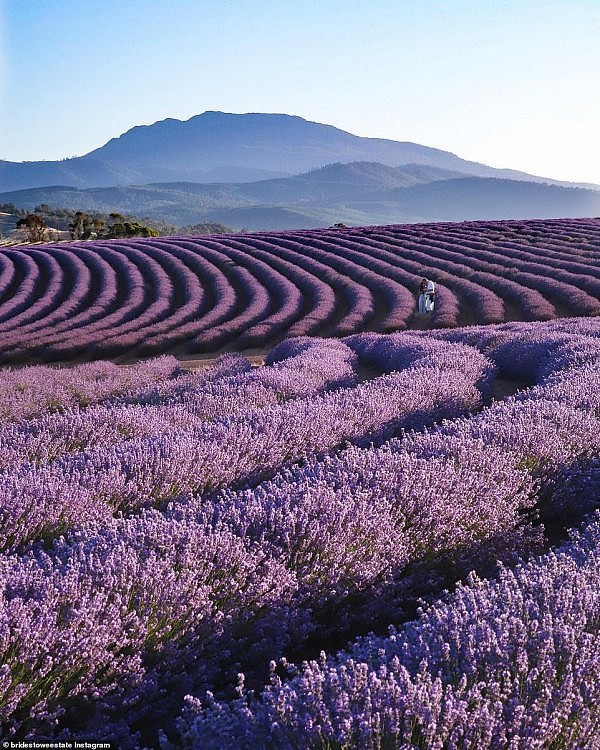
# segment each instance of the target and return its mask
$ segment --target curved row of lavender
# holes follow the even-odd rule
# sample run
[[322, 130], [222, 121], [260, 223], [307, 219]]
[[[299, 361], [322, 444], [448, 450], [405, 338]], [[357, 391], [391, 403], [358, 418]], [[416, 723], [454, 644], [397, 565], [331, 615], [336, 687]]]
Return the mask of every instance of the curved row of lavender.
[[424, 326], [416, 311], [415, 291], [423, 275], [437, 282], [437, 306], [426, 326], [434, 328], [600, 314], [600, 219], [501, 221], [255, 233], [251, 234], [72, 243], [0, 249], [0, 361], [5, 363], [40, 362], [165, 353], [186, 354], [267, 348], [287, 336], [342, 336], [366, 330], [389, 332]]
[[503, 569], [496, 580], [487, 581], [475, 576], [451, 598], [429, 607], [414, 621], [384, 637], [370, 636], [355, 642], [348, 651], [302, 664], [294, 676], [282, 680], [273, 669], [271, 684], [257, 700], [240, 686], [240, 696], [228, 706], [209, 697], [204, 702], [189, 696], [185, 719], [180, 720], [180, 747], [196, 750], [280, 748], [357, 748], [368, 750], [383, 748], [477, 750], [516, 748], [520, 750], [545, 750], [553, 748], [596, 750], [600, 745], [600, 658], [598, 650], [600, 535], [600, 514], [583, 531], [559, 549], [514, 570]]
[[[296, 338], [272, 348], [263, 368], [253, 368], [240, 356], [227, 356], [199, 373], [181, 373], [173, 359], [163, 358], [124, 369], [101, 363], [72, 369], [36, 367], [8, 371], [3, 400], [24, 399], [0, 421], [3, 465], [0, 469], [0, 720], [4, 737], [110, 740], [120, 747], [253, 748], [321, 747], [592, 748], [599, 722], [597, 528], [592, 519], [600, 488], [600, 323], [593, 317], [424, 332], [354, 334], [341, 340]], [[579, 524], [592, 524], [580, 539], [541, 559], [537, 556]], [[509, 382], [521, 390], [497, 403], [492, 395]], [[460, 579], [465, 585], [446, 604], [439, 596]], [[418, 612], [419, 597], [431, 602], [425, 614]], [[518, 558], [533, 558], [523, 568], [514, 568]], [[321, 649], [332, 654], [315, 662]]]
[[[102, 522], [116, 511], [131, 512], [145, 507], [160, 506], [188, 492], [207, 494], [217, 489], [255, 480], [312, 451], [327, 451], [347, 441], [381, 440], [403, 428], [418, 427], [480, 407], [492, 367], [486, 358], [468, 347], [440, 342], [398, 341], [398, 350], [407, 352], [409, 368], [354, 386], [353, 349], [336, 340], [295, 340], [272, 350], [266, 370], [223, 379], [176, 405], [91, 408], [81, 416], [76, 412], [6, 427], [0, 439], [6, 457], [0, 477], [0, 550], [12, 551], [41, 536], [47, 538], [84, 521]], [[336, 390], [318, 393], [329, 386]]]

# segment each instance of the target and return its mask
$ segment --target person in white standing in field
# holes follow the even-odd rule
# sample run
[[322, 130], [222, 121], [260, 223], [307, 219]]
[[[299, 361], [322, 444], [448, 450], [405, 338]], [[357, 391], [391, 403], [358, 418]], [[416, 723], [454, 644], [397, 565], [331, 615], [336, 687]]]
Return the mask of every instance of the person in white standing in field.
[[422, 315], [426, 314], [425, 302], [425, 298], [427, 287], [428, 281], [426, 278], [422, 278], [419, 286], [418, 295], [418, 312]]
[[435, 283], [427, 278], [423, 277], [420, 283], [418, 293], [418, 312], [422, 315], [426, 315], [433, 312], [435, 301]]
[[426, 313], [430, 313], [433, 312], [435, 301], [435, 284], [432, 280], [428, 280], [425, 291], [425, 299], [424, 304]]

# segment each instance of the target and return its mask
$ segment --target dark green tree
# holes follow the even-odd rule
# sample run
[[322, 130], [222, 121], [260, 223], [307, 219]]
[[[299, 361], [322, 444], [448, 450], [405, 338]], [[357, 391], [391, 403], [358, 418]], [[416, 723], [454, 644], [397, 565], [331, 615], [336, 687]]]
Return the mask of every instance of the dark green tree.
[[93, 221], [87, 213], [80, 211], [76, 211], [72, 222], [69, 223], [69, 230], [71, 239], [78, 240], [84, 240], [88, 239], [92, 236], [93, 226]]
[[44, 219], [40, 216], [36, 214], [29, 214], [17, 221], [17, 228], [24, 229], [29, 242], [40, 242], [44, 240], [46, 236], [46, 225]]
[[94, 231], [97, 237], [101, 237], [103, 234], [105, 225], [105, 221], [98, 217], [92, 218], [92, 223]]
[[158, 237], [160, 233], [156, 230], [135, 220], [129, 219], [118, 213], [110, 213], [110, 223], [107, 228], [106, 236], [110, 238], [129, 238], [138, 236], [145, 237]]

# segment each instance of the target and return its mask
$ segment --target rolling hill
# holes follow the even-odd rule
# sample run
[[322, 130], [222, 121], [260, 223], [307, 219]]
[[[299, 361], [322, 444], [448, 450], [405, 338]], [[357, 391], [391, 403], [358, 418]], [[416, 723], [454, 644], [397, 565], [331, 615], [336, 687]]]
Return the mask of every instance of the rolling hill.
[[30, 210], [42, 203], [58, 207], [106, 213], [117, 211], [128, 215], [144, 216], [181, 226], [202, 222], [219, 222], [236, 229], [269, 230], [321, 227], [340, 222], [351, 225], [430, 221], [570, 217], [594, 216], [600, 214], [600, 191], [516, 180], [469, 176], [457, 171], [416, 164], [394, 167], [372, 162], [354, 162], [348, 164], [336, 163], [292, 177], [271, 179], [248, 183], [220, 183], [166, 182], [138, 185], [86, 188], [54, 186], [0, 193], [0, 202], [9, 202]]

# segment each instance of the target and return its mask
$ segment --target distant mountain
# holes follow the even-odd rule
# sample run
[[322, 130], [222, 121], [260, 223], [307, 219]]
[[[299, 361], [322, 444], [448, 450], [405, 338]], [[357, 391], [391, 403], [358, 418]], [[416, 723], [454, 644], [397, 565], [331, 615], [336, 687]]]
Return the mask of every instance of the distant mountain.
[[584, 217], [600, 215], [600, 191], [504, 179], [472, 177], [450, 170], [414, 164], [398, 168], [370, 162], [357, 162], [348, 164], [338, 163], [292, 177], [233, 184], [208, 184], [178, 182], [82, 189], [58, 186], [0, 193], [0, 203], [11, 203], [30, 210], [42, 203], [57, 207], [107, 213], [114, 211], [182, 226], [206, 222], [218, 222], [237, 229], [245, 228], [253, 230], [320, 227], [340, 222], [350, 225], [360, 225], [426, 221], [455, 221], [477, 219]]
[[118, 186], [82, 189], [66, 186], [52, 186], [0, 193], [0, 202], [12, 202], [16, 205], [30, 210], [42, 203], [65, 208], [104, 212], [115, 210], [134, 215], [144, 215], [181, 225], [195, 222], [208, 211], [218, 211], [268, 205], [286, 206], [290, 205], [316, 206], [317, 210], [324, 204], [367, 198], [375, 192], [416, 184], [428, 180], [437, 180], [461, 176], [462, 173], [415, 165], [395, 169], [378, 163], [361, 162], [348, 164], [334, 164], [289, 178], [259, 181], [252, 183], [226, 183], [208, 184], [184, 182], [156, 183], [134, 186]]
[[265, 180], [243, 186], [244, 194], [265, 202], [325, 202], [357, 199], [372, 192], [405, 187], [430, 181], [464, 177], [464, 173], [435, 167], [412, 164], [399, 167], [390, 167], [383, 164], [370, 162], [353, 162], [348, 164], [336, 163], [285, 179]]
[[355, 202], [349, 205], [357, 210], [371, 211], [374, 204], [389, 215], [405, 214], [407, 220], [459, 221], [487, 219], [562, 218], [600, 216], [600, 191], [494, 178], [463, 177], [459, 179], [451, 179], [386, 191], [371, 196], [368, 203]]
[[208, 111], [185, 121], [167, 119], [148, 126], [138, 126], [83, 156], [60, 161], [24, 162], [0, 161], [0, 190], [7, 191], [54, 185], [67, 185], [75, 187], [103, 187], [161, 182], [252, 182], [272, 177], [286, 177], [337, 162], [376, 162], [393, 167], [414, 164], [458, 172], [474, 176], [549, 182], [566, 185], [571, 184], [534, 176], [512, 170], [500, 170], [462, 159], [448, 152], [414, 143], [357, 136], [329, 125], [311, 122], [300, 117], [281, 114], [232, 114]]

